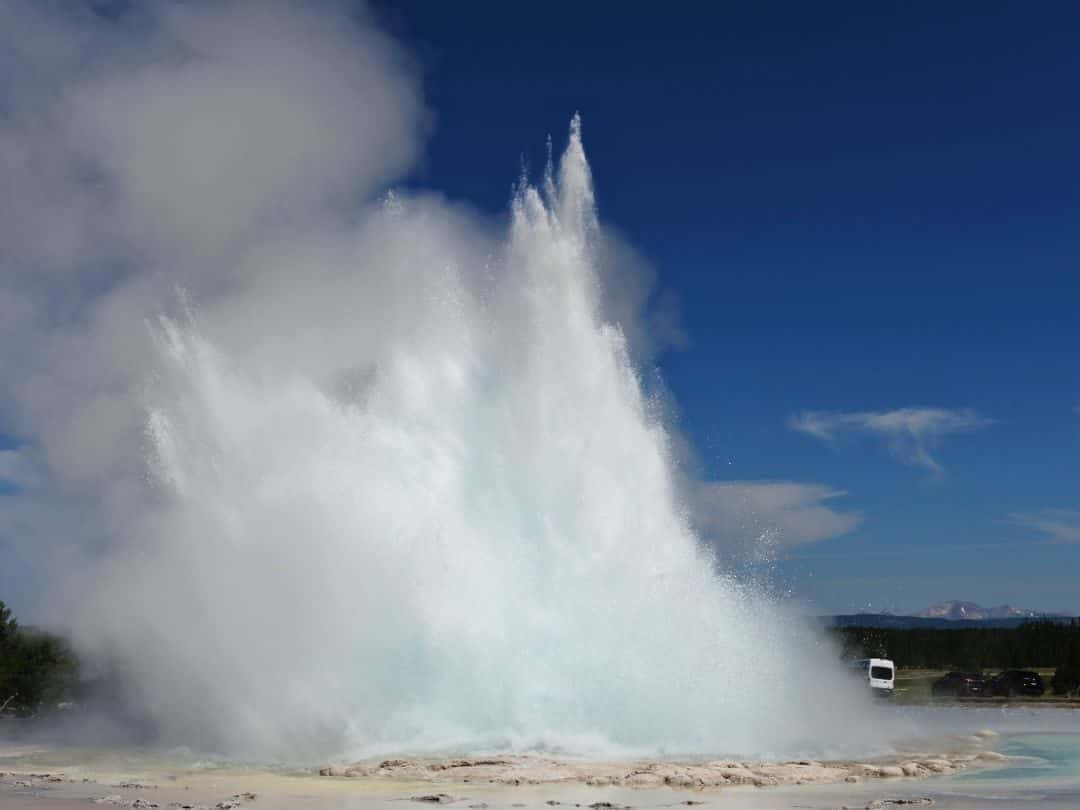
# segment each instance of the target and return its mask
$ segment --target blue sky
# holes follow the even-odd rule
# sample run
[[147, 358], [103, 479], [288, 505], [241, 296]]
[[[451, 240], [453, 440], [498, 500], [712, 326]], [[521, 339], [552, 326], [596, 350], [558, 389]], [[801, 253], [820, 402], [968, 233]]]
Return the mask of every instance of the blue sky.
[[[1080, 613], [1080, 389], [1075, 360], [1080, 342], [1080, 47], [1080, 8], [1071, 3], [839, 3], [669, 4], [662, 8], [610, 3], [380, 2], [374, 15], [419, 63], [431, 119], [419, 166], [404, 184], [437, 191], [497, 218], [504, 217], [522, 162], [538, 174], [550, 132], [558, 149], [572, 113], [580, 112], [602, 220], [622, 233], [657, 268], [660, 299], [677, 301], [686, 343], [657, 360], [704, 478], [728, 482], [768, 518], [780, 500], [790, 541], [772, 568], [778, 582], [821, 611], [914, 610], [950, 598]], [[0, 597], [26, 605], [32, 581], [24, 562], [0, 555]], [[0, 401], [0, 497], [13, 497], [19, 441], [4, 434]]]
[[[559, 137], [570, 114], [580, 109], [602, 218], [622, 231], [658, 268], [661, 287], [677, 295], [689, 345], [661, 357], [661, 370], [680, 407], [680, 422], [710, 477], [816, 483], [847, 493], [827, 504], [863, 517], [854, 532], [793, 549], [775, 570], [781, 580], [825, 610], [916, 609], [949, 597], [1080, 613], [1080, 420], [1076, 355], [1080, 340], [1080, 50], [1074, 46], [1080, 10], [1070, 3], [673, 4], [663, 7], [569, 3], [452, 5], [407, 1], [378, 7], [386, 25], [413, 48], [424, 67], [426, 97], [435, 114], [426, 161], [413, 180], [496, 214], [505, 208], [520, 160], [541, 166], [546, 132]], [[889, 451], [889, 433], [841, 428], [829, 442], [790, 428], [800, 411], [889, 412], [902, 407], [973, 411], [985, 425], [939, 436], [931, 454], [938, 472]]]

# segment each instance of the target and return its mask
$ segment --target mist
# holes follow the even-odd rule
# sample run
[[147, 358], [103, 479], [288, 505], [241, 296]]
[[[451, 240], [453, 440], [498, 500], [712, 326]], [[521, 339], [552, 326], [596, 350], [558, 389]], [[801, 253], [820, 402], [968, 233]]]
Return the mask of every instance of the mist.
[[158, 2], [111, 15], [61, 4], [12, 3], [3, 32], [0, 158], [9, 191], [0, 198], [0, 349], [3, 431], [23, 438], [7, 463], [19, 492], [0, 503], [0, 531], [34, 567], [42, 616], [71, 636], [85, 661], [120, 674], [127, 706], [151, 725], [159, 741], [237, 757], [299, 761], [391, 751], [499, 748], [775, 755], [819, 754], [881, 744], [861, 695], [845, 693], [829, 645], [755, 588], [727, 576], [723, 539], [707, 545], [693, 527], [729, 525], [714, 510], [704, 522], [685, 493], [707, 485], [688, 481], [668, 393], [654, 379], [655, 352], [683, 338], [675, 320], [648, 308], [651, 271], [624, 238], [599, 222], [579, 118], [572, 119], [561, 158], [515, 186], [507, 223], [436, 194], [394, 190], [420, 158], [435, 116], [424, 104], [418, 67], [364, 12], [344, 4]]

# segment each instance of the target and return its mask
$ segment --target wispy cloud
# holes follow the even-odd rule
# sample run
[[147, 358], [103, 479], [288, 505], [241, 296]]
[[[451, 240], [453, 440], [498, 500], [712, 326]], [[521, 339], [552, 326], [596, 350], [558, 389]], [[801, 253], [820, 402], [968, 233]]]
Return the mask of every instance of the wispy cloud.
[[750, 557], [772, 557], [782, 548], [817, 542], [845, 534], [856, 528], [863, 518], [859, 513], [835, 511], [827, 502], [845, 496], [845, 492], [822, 485], [776, 481], [724, 481], [698, 484], [691, 496], [692, 515], [697, 531], [722, 551]]
[[886, 440], [890, 451], [901, 463], [925, 469], [936, 475], [943, 471], [933, 453], [941, 439], [947, 435], [973, 431], [993, 424], [993, 420], [985, 417], [970, 409], [914, 408], [900, 408], [886, 411], [803, 411], [790, 418], [789, 425], [792, 429], [825, 441], [834, 441], [841, 433], [863, 433], [878, 436]]
[[1055, 544], [1080, 544], [1080, 511], [1063, 509], [1047, 509], [1032, 513], [1014, 513], [1008, 516], [1012, 522], [1036, 530], [1042, 534], [1045, 542]]

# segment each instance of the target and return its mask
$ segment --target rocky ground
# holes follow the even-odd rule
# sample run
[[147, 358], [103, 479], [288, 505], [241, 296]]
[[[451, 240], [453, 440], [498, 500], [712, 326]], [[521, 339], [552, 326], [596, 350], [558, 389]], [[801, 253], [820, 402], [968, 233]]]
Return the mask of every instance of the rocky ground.
[[[601, 762], [523, 754], [433, 759], [398, 758], [323, 767], [319, 773], [274, 774], [260, 771], [206, 772], [161, 769], [126, 775], [83, 767], [76, 758], [63, 769], [22, 768], [0, 771], [0, 808], [18, 810], [63, 810], [125, 808], [172, 810], [324, 810], [344, 807], [371, 810], [389, 800], [429, 804], [454, 804], [464, 810], [510, 807], [622, 810], [716, 804], [743, 807], [811, 807], [808, 791], [830, 790], [855, 802], [827, 803], [823, 807], [885, 808], [896, 804], [931, 804], [919, 794], [918, 778], [992, 766], [1005, 758], [992, 750], [997, 736], [990, 731], [941, 741], [934, 751], [911, 750], [885, 758], [862, 761], [811, 761], [767, 762], [742, 760]], [[4, 762], [19, 762], [19, 758], [0, 758]]]
[[565, 783], [636, 788], [670, 787], [697, 790], [749, 785], [758, 787], [853, 782], [875, 779], [903, 779], [950, 773], [1003, 760], [1004, 756], [990, 749], [997, 733], [988, 731], [949, 740], [947, 748], [937, 752], [911, 751], [874, 761], [823, 762], [808, 760], [777, 762], [718, 760], [692, 763], [659, 761], [628, 763], [562, 759], [535, 755], [511, 755], [479, 758], [411, 759], [398, 758], [341, 765], [328, 765], [320, 769], [320, 776], [445, 784], [484, 783], [502, 785], [530, 785]]

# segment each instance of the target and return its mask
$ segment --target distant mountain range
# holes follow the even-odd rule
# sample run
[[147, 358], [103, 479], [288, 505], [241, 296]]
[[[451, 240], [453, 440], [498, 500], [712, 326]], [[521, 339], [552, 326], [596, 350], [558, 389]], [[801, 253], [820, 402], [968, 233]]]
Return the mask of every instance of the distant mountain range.
[[988, 627], [1013, 627], [1032, 619], [1041, 619], [1053, 621], [1068, 621], [1071, 614], [1059, 613], [1047, 613], [1004, 605], [988, 608], [969, 602], [954, 600], [934, 605], [914, 615], [898, 615], [890, 613], [863, 613], [821, 617], [824, 623], [834, 626], [874, 627], [889, 628], [944, 628], [955, 627], [959, 624], [972, 624]]
[[923, 611], [913, 614], [915, 617], [954, 620], [974, 620], [978, 621], [992, 619], [1059, 617], [1066, 615], [1061, 613], [1046, 613], [1004, 605], [986, 608], [971, 602], [953, 600], [934, 605]]

